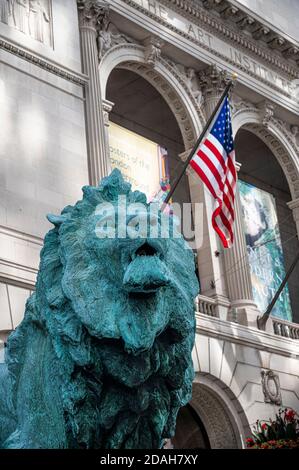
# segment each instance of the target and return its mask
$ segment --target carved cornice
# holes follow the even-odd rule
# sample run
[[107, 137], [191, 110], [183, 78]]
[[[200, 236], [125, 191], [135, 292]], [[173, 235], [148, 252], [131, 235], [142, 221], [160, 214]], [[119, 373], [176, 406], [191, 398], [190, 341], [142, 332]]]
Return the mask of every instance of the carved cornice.
[[[299, 176], [297, 168], [294, 161], [298, 154], [299, 148], [297, 140], [297, 136], [294, 136], [289, 123], [274, 117], [274, 109], [270, 107], [271, 103], [263, 103], [262, 108], [258, 108], [251, 103], [246, 101], [236, 101], [234, 96], [233, 103], [233, 123], [243, 114], [249, 118], [249, 122], [243, 125], [242, 128], [251, 131], [261, 139], [268, 147], [277, 159], [288, 181], [293, 198], [299, 198]], [[265, 122], [265, 107], [269, 109], [267, 115]], [[251, 123], [253, 115], [256, 121]]]
[[[213, 12], [200, 7], [197, 2], [190, 3], [190, 0], [159, 0], [166, 6], [171, 7], [184, 17], [192, 21], [223, 40], [228, 41], [238, 47], [257, 56], [262, 60], [266, 62], [294, 78], [298, 77], [299, 73], [297, 68], [287, 61], [283, 59], [281, 55], [277, 54], [273, 51], [270, 52], [267, 48], [260, 45], [253, 41], [246, 35], [242, 33], [242, 27], [238, 32], [237, 23], [232, 23], [228, 24], [220, 15], [213, 14]], [[268, 34], [267, 28], [261, 25], [259, 29], [262, 31], [261, 38]], [[170, 25], [170, 29], [174, 29], [179, 34], [186, 36], [185, 34]], [[131, 0], [123, 0], [127, 3], [137, 5]], [[168, 22], [163, 22], [164, 24], [169, 26]], [[145, 14], [149, 15], [148, 10]], [[151, 16], [157, 18], [153, 14]], [[169, 5], [170, 1], [172, 5]]]
[[107, 16], [109, 12], [109, 5], [103, 0], [77, 0], [77, 4], [79, 15], [79, 20], [80, 28], [90, 28], [96, 30], [97, 26], [102, 24], [102, 23]]
[[[281, 61], [281, 58], [273, 53], [271, 54], [250, 41], [246, 36], [240, 36], [234, 31], [223, 23], [218, 19], [212, 18], [204, 12], [194, 11], [194, 16], [193, 21], [201, 27], [224, 40], [238, 46], [239, 49], [244, 49], [252, 54], [257, 55], [262, 61], [267, 62], [273, 67], [287, 74], [289, 80], [299, 77], [299, 71], [286, 62]], [[165, 20], [138, 4], [133, 0], [122, 0], [123, 2], [159, 23], [169, 30], [174, 32], [179, 35], [198, 45], [203, 49], [220, 58], [226, 62], [262, 83], [266, 85], [282, 95], [293, 99], [292, 95], [278, 86], [274, 83], [257, 75], [243, 65], [237, 63], [225, 55], [199, 40], [189, 35], [185, 32], [174, 26]], [[183, 10], [178, 12], [190, 20], [191, 9]], [[169, 7], [169, 3], [165, 0], [159, 0]]]
[[178, 10], [196, 18], [201, 17], [201, 13], [200, 2], [204, 10], [210, 11], [208, 12], [214, 14], [214, 18], [223, 18], [231, 23], [236, 31], [238, 30], [243, 31], [244, 29], [251, 34], [252, 38], [258, 40], [262, 40], [269, 48], [277, 50], [284, 54], [284, 58], [296, 61], [299, 59], [297, 44], [285, 38], [269, 26], [264, 24], [252, 15], [248, 14], [248, 12], [242, 9], [242, 5], [235, 6], [228, 0], [203, 0], [199, 1], [189, 0], [160, 0], [165, 4], [171, 2]]
[[0, 48], [17, 56], [47, 71], [48, 72], [58, 76], [79, 86], [83, 86], [87, 83], [88, 79], [85, 75], [73, 72], [52, 62], [50, 59], [44, 59], [37, 54], [32, 52], [9, 41], [5, 39], [0, 38]]

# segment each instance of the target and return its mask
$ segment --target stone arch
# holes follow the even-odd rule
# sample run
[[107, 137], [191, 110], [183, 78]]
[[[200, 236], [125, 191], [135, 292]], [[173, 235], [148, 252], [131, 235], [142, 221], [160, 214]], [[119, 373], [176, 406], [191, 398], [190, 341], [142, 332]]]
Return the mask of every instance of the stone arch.
[[241, 127], [253, 133], [258, 137], [266, 144], [276, 158], [282, 169], [287, 180], [293, 200], [299, 197], [299, 161], [298, 157], [299, 151], [295, 140], [291, 134], [287, 129], [287, 124], [271, 116], [265, 123], [265, 115], [261, 110], [245, 102], [242, 107], [234, 112], [233, 117], [233, 130], [235, 135]]
[[116, 45], [107, 51], [101, 61], [99, 68], [99, 74], [102, 98], [104, 99], [106, 95], [106, 87], [109, 76], [113, 69], [117, 67], [133, 71], [144, 78], [152, 85], [153, 85], [165, 100], [175, 116], [182, 134], [184, 144], [186, 151], [192, 147], [204, 124], [204, 116], [197, 101], [189, 88], [186, 84], [183, 77], [171, 62], [161, 57], [157, 58], [154, 66], [147, 64], [145, 60], [145, 47], [136, 44], [127, 43]]
[[210, 374], [197, 373], [193, 385], [193, 392], [190, 404], [198, 414], [207, 432], [210, 443], [212, 449], [223, 448], [231, 449], [232, 448], [245, 448], [245, 438], [251, 435], [251, 430], [245, 414], [238, 400], [230, 389], [221, 381]]

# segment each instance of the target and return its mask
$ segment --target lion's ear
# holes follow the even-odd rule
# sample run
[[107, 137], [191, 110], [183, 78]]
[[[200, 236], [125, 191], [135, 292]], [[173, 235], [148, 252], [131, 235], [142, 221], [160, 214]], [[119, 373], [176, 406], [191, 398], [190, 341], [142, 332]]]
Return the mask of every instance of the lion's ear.
[[46, 216], [49, 222], [56, 226], [60, 226], [63, 222], [67, 220], [68, 216], [66, 215], [68, 214], [58, 215], [49, 214]]

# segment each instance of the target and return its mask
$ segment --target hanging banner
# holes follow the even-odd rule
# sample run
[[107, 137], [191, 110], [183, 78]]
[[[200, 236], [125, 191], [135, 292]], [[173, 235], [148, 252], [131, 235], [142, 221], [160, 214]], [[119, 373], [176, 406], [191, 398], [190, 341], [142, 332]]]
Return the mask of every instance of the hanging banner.
[[148, 201], [151, 201], [161, 191], [168, 191], [169, 187], [169, 177], [167, 163], [167, 151], [156, 143], [143, 137], [112, 122], [109, 122], [109, 145], [111, 168], [118, 168], [122, 173], [126, 180], [132, 184], [132, 189], [141, 191], [146, 194]]
[[[279, 229], [275, 200], [273, 195], [252, 185], [238, 180], [246, 241], [252, 282], [254, 300], [261, 312], [264, 313], [275, 294], [285, 275], [284, 260]], [[275, 305], [272, 311], [271, 315], [287, 320], [292, 321], [292, 313], [288, 286], [286, 285]]]

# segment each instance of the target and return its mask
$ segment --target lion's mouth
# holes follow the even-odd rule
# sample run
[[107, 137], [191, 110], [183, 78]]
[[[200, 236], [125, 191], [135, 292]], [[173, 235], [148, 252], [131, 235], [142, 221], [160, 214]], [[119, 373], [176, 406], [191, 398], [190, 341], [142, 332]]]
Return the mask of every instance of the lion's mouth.
[[167, 275], [165, 263], [161, 260], [161, 253], [152, 245], [146, 242], [142, 245], [133, 253], [132, 252], [131, 260], [124, 274], [123, 281], [124, 288], [130, 293], [143, 294], [154, 293], [160, 288], [169, 284], [170, 281]]

